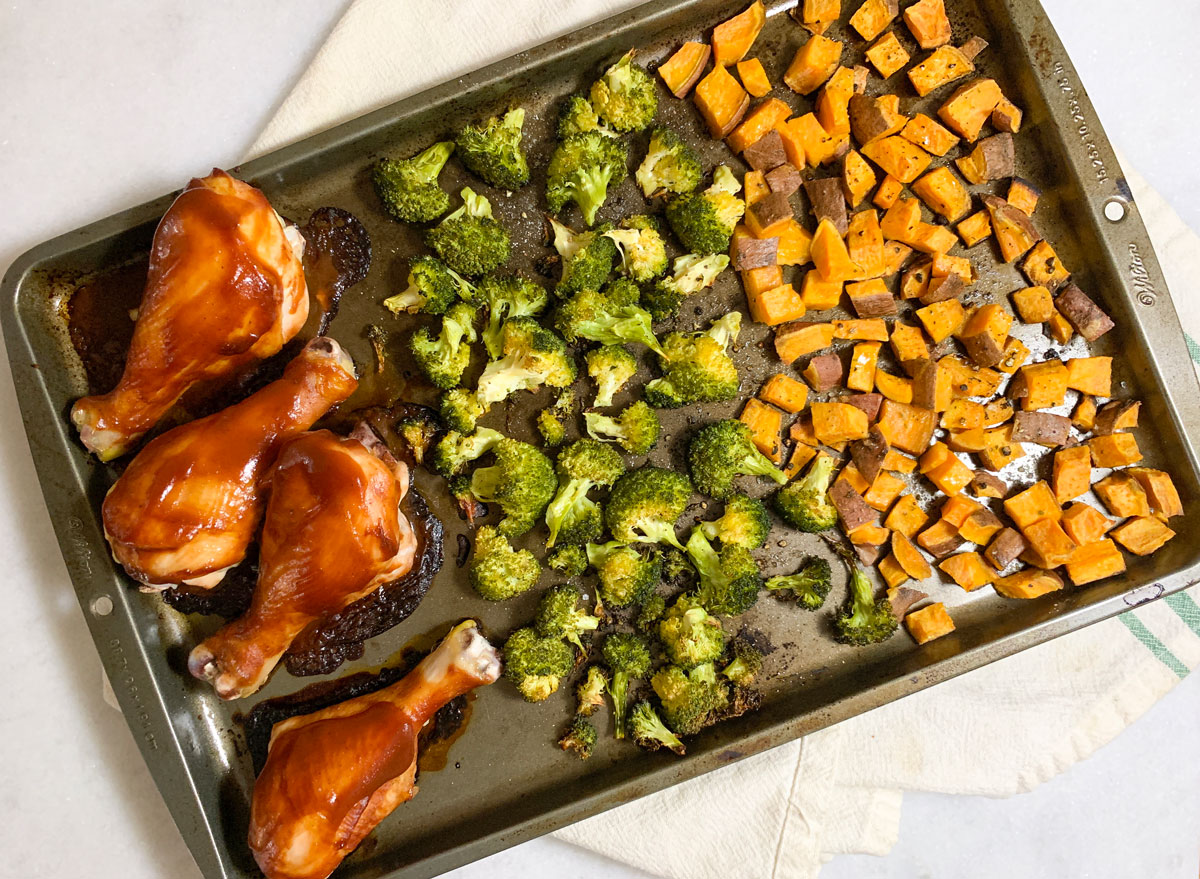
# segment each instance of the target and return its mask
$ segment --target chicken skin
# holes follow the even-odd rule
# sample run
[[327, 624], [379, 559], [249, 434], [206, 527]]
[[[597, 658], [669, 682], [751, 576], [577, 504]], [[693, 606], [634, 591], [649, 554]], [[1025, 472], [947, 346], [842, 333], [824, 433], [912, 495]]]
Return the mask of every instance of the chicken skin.
[[325, 879], [381, 820], [416, 794], [417, 736], [424, 724], [451, 699], [496, 680], [500, 672], [500, 656], [479, 632], [473, 620], [457, 625], [429, 655], [401, 680], [387, 687], [310, 714], [283, 720], [272, 729], [267, 760], [253, 788], [249, 842], [257, 863], [268, 879]]
[[258, 690], [295, 639], [310, 624], [323, 619], [410, 571], [419, 545], [411, 524], [399, 508], [409, 486], [408, 467], [394, 458], [365, 423], [346, 439], [322, 430], [303, 435], [284, 445], [270, 474], [271, 488], [260, 544], [259, 574], [249, 609], [192, 650], [188, 665], [193, 676], [210, 681], [221, 698], [242, 698]]
[[210, 589], [222, 580], [227, 570], [242, 561], [263, 516], [265, 477], [284, 443], [308, 430], [330, 408], [348, 398], [358, 385], [352, 360], [334, 340], [324, 337], [313, 340], [288, 364], [280, 378], [239, 403], [210, 416], [179, 426], [157, 437], [139, 452], [109, 491], [102, 505], [102, 521], [114, 558], [150, 592], [182, 584]]
[[147, 281], [121, 380], [110, 393], [78, 399], [70, 415], [84, 445], [105, 462], [126, 453], [197, 382], [231, 377], [245, 367], [277, 353], [302, 328], [308, 316], [309, 299], [301, 262], [305, 241], [295, 226], [286, 228], [261, 191], [215, 168], [209, 177], [192, 180], [167, 211], [156, 230], [151, 249]]

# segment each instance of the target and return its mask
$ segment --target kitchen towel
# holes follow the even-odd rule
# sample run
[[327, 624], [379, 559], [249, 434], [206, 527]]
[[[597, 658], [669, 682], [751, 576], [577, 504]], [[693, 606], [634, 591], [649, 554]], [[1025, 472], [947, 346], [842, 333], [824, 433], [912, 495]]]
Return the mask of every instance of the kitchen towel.
[[[764, 753], [558, 831], [558, 837], [658, 874], [683, 879], [800, 879], [815, 876], [829, 856], [848, 852], [885, 854], [897, 839], [903, 790], [1005, 796], [1030, 790], [1105, 744], [1181, 680], [1200, 660], [1200, 587], [1194, 587]], [[358, 0], [352, 3], [311, 65], [250, 151], [258, 155], [633, 6], [637, 0], [505, 0]], [[1195, 360], [1200, 363], [1200, 281], [1200, 240], [1140, 176], [1127, 169], [1128, 179], [1163, 266]]]

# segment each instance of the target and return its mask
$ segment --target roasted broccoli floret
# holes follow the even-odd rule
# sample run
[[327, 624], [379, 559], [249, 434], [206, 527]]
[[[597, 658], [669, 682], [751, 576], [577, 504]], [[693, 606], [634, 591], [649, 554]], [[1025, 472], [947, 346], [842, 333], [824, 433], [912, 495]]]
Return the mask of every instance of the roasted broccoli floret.
[[703, 530], [698, 527], [692, 531], [685, 549], [699, 576], [700, 584], [694, 598], [712, 614], [735, 616], [748, 610], [757, 600], [759, 588], [762, 584], [761, 573], [756, 562], [747, 549], [736, 545], [722, 545], [718, 552], [704, 535]]
[[651, 593], [642, 603], [635, 621], [636, 627], [641, 631], [648, 634], [657, 632], [659, 622], [666, 610], [665, 598], [657, 593]]
[[471, 299], [473, 289], [467, 281], [444, 265], [440, 260], [433, 256], [423, 255], [412, 258], [409, 265], [408, 287], [402, 292], [384, 300], [383, 305], [397, 315], [403, 312], [416, 313], [443, 314], [458, 298]]
[[600, 119], [617, 131], [639, 131], [649, 126], [657, 109], [657, 93], [652, 79], [646, 71], [632, 63], [634, 50], [630, 50], [615, 64], [608, 69], [591, 87], [590, 100]]
[[449, 268], [466, 277], [477, 277], [496, 270], [508, 261], [510, 249], [509, 235], [500, 223], [493, 218], [491, 204], [485, 197], [477, 194], [469, 188], [464, 188], [461, 193], [464, 204], [426, 233], [426, 241]]
[[541, 597], [535, 616], [535, 628], [541, 637], [555, 637], [563, 639], [574, 645], [581, 651], [585, 650], [580, 636], [584, 633], [593, 631], [598, 627], [600, 620], [577, 607], [581, 597], [580, 590], [566, 583], [550, 587]]
[[601, 597], [606, 604], [618, 607], [625, 607], [642, 602], [651, 594], [661, 580], [661, 557], [655, 550], [647, 552], [632, 545], [614, 541], [603, 544], [588, 544], [586, 548], [590, 564], [596, 569]]
[[734, 479], [740, 475], [764, 476], [779, 484], [787, 483], [787, 477], [754, 444], [751, 431], [745, 423], [735, 419], [725, 419], [707, 424], [694, 434], [689, 444], [688, 461], [693, 483], [700, 492], [722, 501], [734, 495]]
[[503, 324], [513, 318], [538, 316], [544, 309], [548, 301], [548, 294], [542, 286], [524, 277], [509, 275], [486, 275], [470, 295], [470, 301], [487, 309], [488, 319], [481, 336], [490, 358], [502, 356]]
[[616, 243], [603, 235], [603, 228], [577, 233], [550, 216], [549, 221], [554, 234], [554, 246], [559, 255], [561, 264], [561, 276], [554, 292], [560, 297], [565, 298], [580, 290], [598, 290], [602, 288], [612, 273], [614, 261], [618, 253]]
[[533, 628], [521, 628], [511, 634], [504, 647], [505, 676], [516, 686], [527, 702], [541, 702], [557, 691], [563, 677], [571, 673], [575, 663], [575, 651], [567, 643], [557, 638], [540, 637]]
[[470, 489], [470, 479], [466, 476], [455, 476], [448, 481], [449, 492], [454, 501], [460, 516], [473, 528], [476, 522], [486, 517], [489, 509], [473, 495]]
[[589, 436], [598, 440], [617, 443], [628, 453], [634, 455], [643, 455], [648, 453], [656, 444], [660, 434], [661, 426], [657, 413], [644, 402], [639, 400], [627, 407], [615, 417], [592, 412], [585, 413], [586, 428]]
[[504, 323], [501, 334], [501, 357], [489, 363], [479, 378], [476, 395], [485, 409], [520, 390], [534, 390], [543, 385], [559, 389], [573, 384], [576, 377], [576, 366], [562, 339], [532, 318], [514, 318]]
[[664, 274], [667, 270], [668, 260], [665, 244], [654, 219], [643, 215], [626, 217], [621, 224], [621, 228], [603, 233], [617, 244], [620, 252], [622, 271], [635, 282], [646, 283]]
[[650, 751], [665, 747], [680, 756], [684, 755], [686, 751], [684, 744], [663, 722], [648, 702], [642, 700], [633, 709], [629, 722], [631, 736], [638, 746]]
[[603, 703], [603, 697], [608, 685], [608, 678], [603, 669], [598, 666], [594, 665], [589, 667], [584, 678], [576, 687], [577, 715], [586, 717], [592, 715]]
[[401, 160], [382, 159], [374, 166], [372, 177], [377, 192], [387, 212], [396, 220], [411, 223], [430, 222], [446, 212], [450, 205], [450, 197], [438, 184], [438, 176], [455, 147], [452, 142], [437, 143], [411, 158]]
[[673, 665], [664, 666], [653, 675], [650, 683], [662, 705], [664, 719], [669, 728], [680, 735], [692, 735], [720, 720], [729, 703], [729, 689], [727, 683], [718, 680], [712, 664], [698, 666], [689, 672]]
[[815, 556], [807, 559], [799, 570], [790, 575], [782, 575], [769, 578], [765, 584], [766, 590], [777, 593], [790, 592], [802, 607], [809, 610], [819, 609], [824, 603], [831, 589], [831, 567], [826, 559]]
[[557, 483], [552, 464], [542, 452], [532, 445], [505, 437], [493, 447], [495, 461], [491, 466], [479, 468], [472, 473], [470, 487], [473, 494], [481, 502], [498, 504], [505, 515], [498, 527], [501, 533], [512, 538], [528, 532], [542, 515], [554, 494]]
[[562, 388], [559, 393], [554, 405], [540, 410], [536, 418], [536, 424], [546, 446], [551, 447], [556, 447], [562, 444], [566, 438], [566, 421], [569, 417], [574, 403], [574, 392], [572, 388]]
[[545, 516], [549, 534], [546, 547], [552, 547], [559, 540], [565, 543], [584, 544], [598, 539], [603, 531], [603, 519], [600, 505], [586, 496], [594, 486], [610, 486], [624, 471], [624, 464], [619, 454], [601, 442], [585, 437], [570, 444], [559, 453], [556, 467], [560, 487], [546, 510]]
[[613, 713], [616, 739], [625, 738], [625, 727], [628, 685], [631, 680], [644, 677], [652, 664], [648, 642], [639, 635], [630, 633], [612, 633], [605, 638], [602, 647], [602, 656], [611, 673], [610, 693], [614, 704]]
[[472, 306], [464, 302], [454, 304], [443, 316], [441, 330], [436, 337], [425, 327], [417, 328], [410, 338], [410, 349], [415, 363], [426, 377], [437, 387], [447, 389], [457, 386], [470, 360], [472, 343], [477, 339], [474, 323], [476, 312]]
[[590, 756], [598, 738], [597, 729], [583, 717], [578, 715], [573, 718], [567, 731], [559, 740], [558, 744], [565, 751], [573, 751], [581, 759], [587, 760]]
[[705, 609], [694, 597], [685, 595], [678, 598], [659, 623], [658, 634], [670, 661], [685, 669], [716, 661], [725, 651], [726, 637], [720, 622]]
[[737, 369], [728, 352], [740, 329], [741, 313], [734, 311], [713, 322], [709, 330], [702, 332], [668, 334], [662, 343], [666, 355], [660, 358], [664, 375], [647, 383], [644, 392], [647, 403], [657, 408], [676, 408], [695, 402], [718, 402], [737, 398], [739, 384]]
[[722, 516], [716, 520], [702, 523], [701, 527], [706, 537], [724, 544], [738, 545], [748, 549], [756, 549], [762, 547], [766, 542], [770, 528], [770, 520], [765, 505], [759, 500], [740, 493], [727, 498]]
[[450, 430], [465, 434], [475, 432], [477, 420], [485, 414], [488, 408], [479, 401], [475, 393], [463, 388], [455, 388], [447, 391], [442, 395], [439, 406], [439, 414]]
[[695, 570], [685, 553], [677, 549], [671, 548], [665, 548], [663, 552], [664, 557], [663, 570], [663, 577], [664, 581], [677, 586], [684, 586], [688, 582], [694, 580], [696, 576]]
[[510, 110], [502, 117], [493, 117], [482, 124], [466, 126], [459, 134], [456, 143], [459, 157], [468, 169], [493, 187], [509, 190], [517, 189], [529, 182], [529, 168], [521, 144], [523, 123], [526, 112], [521, 107]]
[[489, 428], [480, 428], [472, 433], [465, 434], [454, 430], [449, 430], [433, 448], [432, 465], [437, 473], [448, 479], [463, 473], [467, 466], [493, 449], [505, 436], [499, 432]]
[[414, 462], [419, 465], [423, 464], [425, 457], [441, 427], [431, 409], [423, 407], [414, 407], [412, 411], [400, 417], [395, 424], [395, 431], [404, 441], [408, 448]]
[[617, 135], [602, 124], [596, 111], [586, 96], [577, 94], [566, 98], [560, 107], [556, 130], [557, 139], [562, 140], [572, 135], [595, 131], [613, 136]]
[[594, 407], [607, 407], [612, 405], [613, 396], [637, 373], [637, 360], [623, 345], [606, 345], [599, 348], [590, 350], [585, 355], [587, 372], [596, 384], [597, 388]]
[[643, 344], [659, 354], [663, 350], [651, 327], [652, 320], [648, 312], [637, 305], [621, 304], [605, 293], [591, 290], [580, 290], [559, 306], [555, 318], [555, 326], [567, 340], [573, 343], [586, 339], [606, 345], [620, 344], [632, 342]]
[[642, 304], [657, 321], [676, 315], [686, 298], [713, 284], [718, 275], [729, 266], [729, 257], [725, 254], [704, 255], [700, 254], [685, 254], [674, 261], [671, 275], [656, 282], [650, 287], [642, 291]]
[[747, 687], [753, 684], [754, 680], [761, 672], [763, 665], [763, 654], [746, 639], [738, 637], [731, 644], [732, 659], [720, 673], [738, 687]]
[[635, 179], [647, 198], [666, 192], [681, 194], [690, 193], [700, 185], [702, 178], [702, 170], [699, 158], [695, 151], [672, 130], [664, 127], [655, 127], [651, 133], [647, 153], [635, 174]]
[[471, 584], [483, 598], [493, 601], [505, 600], [528, 590], [537, 582], [540, 572], [540, 566], [536, 557], [526, 549], [515, 550], [503, 534], [491, 525], [481, 527], [476, 534], [474, 550], [468, 573]]
[[874, 585], [856, 563], [850, 560], [851, 571], [847, 603], [834, 621], [838, 640], [851, 645], [860, 646], [884, 641], [896, 631], [898, 624], [889, 601], [885, 595], [876, 599]]
[[582, 546], [565, 544], [556, 547], [546, 555], [546, 566], [568, 577], [578, 577], [586, 570], [587, 564], [586, 552]]
[[693, 253], [712, 254], [728, 252], [733, 231], [745, 212], [745, 203], [736, 195], [742, 187], [728, 168], [722, 165], [715, 170], [712, 185], [706, 190], [679, 195], [668, 203], [665, 213], [670, 226], [685, 249]]
[[588, 226], [594, 225], [597, 213], [607, 197], [609, 186], [618, 184], [625, 178], [627, 155], [625, 145], [619, 140], [596, 131], [570, 135], [557, 144], [551, 156], [547, 170], [547, 201], [550, 212], [557, 215], [571, 200], [577, 204]]
[[831, 529], [837, 524], [837, 511], [828, 498], [828, 490], [832, 479], [835, 463], [833, 457], [820, 453], [802, 478], [791, 481], [776, 493], [773, 500], [774, 508], [786, 523], [802, 531], [813, 533]]
[[693, 489], [689, 479], [685, 475], [657, 467], [646, 466], [625, 473], [613, 486], [605, 510], [607, 526], [615, 539], [622, 542], [664, 543], [684, 550], [675, 533], [675, 525], [690, 501]]

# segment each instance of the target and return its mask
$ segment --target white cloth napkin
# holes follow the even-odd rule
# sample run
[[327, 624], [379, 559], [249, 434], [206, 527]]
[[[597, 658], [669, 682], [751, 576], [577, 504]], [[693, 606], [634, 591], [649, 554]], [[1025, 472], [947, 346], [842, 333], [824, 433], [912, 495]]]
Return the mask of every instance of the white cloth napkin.
[[[812, 735], [559, 831], [559, 838], [676, 879], [796, 878], [816, 876], [823, 861], [840, 852], [885, 854], [897, 839], [903, 790], [1006, 796], [1032, 789], [1108, 742], [1200, 663], [1200, 591], [1200, 586], [1041, 646]], [[507, 0], [503, 3], [474, 0], [358, 0], [351, 5], [308, 70], [252, 148], [251, 155], [261, 154], [637, 4], [637, 0]], [[1129, 180], [1188, 332], [1200, 338], [1200, 240], [1138, 174], [1129, 172]], [[1188, 342], [1198, 361], [1200, 349]]]

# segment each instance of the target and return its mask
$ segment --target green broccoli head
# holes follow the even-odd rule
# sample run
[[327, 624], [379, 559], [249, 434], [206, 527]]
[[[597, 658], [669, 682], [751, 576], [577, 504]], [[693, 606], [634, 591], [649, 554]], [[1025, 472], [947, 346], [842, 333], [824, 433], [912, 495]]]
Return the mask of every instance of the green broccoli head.
[[689, 444], [688, 459], [693, 483], [700, 492], [721, 500], [734, 496], [734, 479], [740, 475], [764, 476], [780, 484], [787, 482], [787, 477], [754, 445], [749, 427], [739, 420], [725, 419], [705, 425], [694, 434]]
[[634, 51], [630, 50], [591, 86], [590, 101], [600, 119], [617, 131], [626, 132], [643, 130], [653, 121], [658, 102], [656, 89], [653, 80], [646, 71], [632, 63]]
[[577, 233], [550, 216], [549, 220], [554, 234], [554, 246], [560, 257], [562, 270], [560, 280], [555, 291], [558, 296], [565, 298], [580, 290], [600, 290], [612, 274], [613, 264], [618, 252], [615, 242], [604, 236], [600, 230]]
[[471, 300], [474, 290], [467, 281], [448, 268], [437, 257], [422, 255], [413, 258], [410, 262], [407, 289], [387, 299], [382, 304], [395, 314], [406, 312], [415, 313], [442, 314], [460, 298]]
[[637, 373], [637, 360], [623, 345], [606, 345], [589, 351], [584, 355], [588, 374], [596, 384], [597, 388], [594, 407], [607, 407], [612, 405], [613, 396]]
[[505, 437], [500, 432], [487, 428], [480, 429], [466, 434], [453, 430], [448, 431], [433, 448], [432, 465], [435, 471], [447, 479], [457, 476], [464, 472], [467, 465], [491, 451]]
[[619, 454], [606, 445], [590, 438], [583, 438], [570, 444], [559, 453], [556, 469], [559, 481], [558, 492], [547, 508], [545, 516], [549, 532], [547, 547], [552, 547], [560, 540], [565, 543], [584, 544], [598, 539], [604, 529], [600, 505], [586, 496], [592, 487], [609, 485], [624, 472], [624, 464]]
[[651, 133], [647, 153], [634, 175], [646, 198], [665, 193], [684, 194], [692, 192], [701, 184], [702, 170], [699, 157], [673, 130], [657, 126]]
[[440, 333], [435, 337], [427, 327], [418, 328], [410, 338], [410, 349], [416, 364], [425, 376], [436, 386], [443, 389], [449, 389], [458, 385], [471, 357], [471, 344], [478, 338], [474, 327], [475, 309], [465, 302], [457, 302], [443, 315]]
[[[666, 610], [665, 598], [657, 593], [652, 593], [642, 602], [635, 620], [635, 626], [642, 632], [646, 634], [657, 633], [659, 622]], [[659, 553], [665, 556], [667, 553]]]
[[574, 649], [561, 639], [540, 637], [533, 628], [521, 628], [511, 634], [504, 647], [505, 676], [516, 686], [527, 702], [542, 702], [557, 690], [562, 679], [572, 671], [575, 663]]
[[651, 656], [648, 642], [639, 635], [631, 633], [612, 633], [605, 638], [602, 647], [602, 656], [611, 673], [610, 693], [614, 704], [613, 713], [616, 739], [625, 738], [625, 726], [628, 684], [632, 680], [644, 677], [650, 669]]
[[616, 277], [604, 285], [601, 291], [604, 298], [614, 307], [635, 306], [639, 304], [641, 296], [641, 290], [637, 283], [628, 277]]
[[884, 641], [897, 631], [898, 623], [886, 595], [876, 599], [874, 585], [857, 564], [851, 562], [851, 570], [848, 601], [834, 621], [838, 640], [858, 647]]
[[446, 212], [450, 205], [450, 197], [438, 184], [438, 177], [455, 146], [452, 142], [440, 142], [410, 158], [401, 160], [383, 159], [377, 162], [373, 169], [372, 176], [376, 191], [386, 210], [395, 220], [411, 223], [431, 222]]
[[581, 639], [582, 634], [593, 631], [598, 627], [600, 620], [577, 607], [581, 597], [580, 591], [574, 586], [567, 584], [560, 584], [547, 590], [540, 599], [535, 617], [535, 628], [541, 637], [554, 637], [566, 640], [582, 651], [586, 650]]
[[837, 511], [827, 496], [836, 461], [828, 455], [819, 453], [802, 478], [790, 482], [777, 492], [773, 500], [774, 507], [782, 519], [788, 524], [802, 531], [814, 533], [831, 529], [837, 524]]
[[719, 274], [727, 268], [730, 260], [727, 254], [685, 254], [674, 261], [671, 276], [661, 279], [650, 287], [642, 291], [642, 304], [656, 320], [663, 320], [676, 315], [686, 298], [712, 285]]
[[592, 412], [585, 413], [586, 428], [590, 437], [603, 441], [616, 442], [628, 453], [634, 455], [645, 455], [656, 445], [662, 428], [657, 413], [645, 402], [639, 400], [627, 407], [616, 418]]
[[690, 501], [693, 490], [690, 480], [683, 474], [657, 467], [646, 466], [624, 473], [613, 485], [606, 508], [606, 524], [615, 539], [622, 542], [666, 543], [679, 549], [684, 548], [675, 534], [675, 525]]
[[621, 228], [603, 233], [617, 244], [621, 257], [621, 269], [635, 282], [646, 283], [664, 274], [667, 270], [668, 260], [665, 243], [654, 221], [649, 217], [637, 215], [622, 220]]
[[404, 441], [414, 462], [419, 465], [423, 464], [427, 452], [432, 446], [437, 435], [442, 429], [433, 412], [425, 406], [415, 407], [407, 414], [399, 418], [395, 424], [395, 431]]
[[744, 612], [756, 603], [762, 580], [757, 562], [746, 548], [735, 545], [723, 545], [718, 552], [704, 535], [702, 528], [698, 527], [691, 532], [685, 550], [699, 576], [700, 584], [694, 598], [712, 614], [734, 616]]
[[666, 548], [663, 552], [664, 557], [663, 568], [663, 578], [667, 583], [680, 588], [685, 588], [696, 579], [696, 571], [685, 553], [675, 548]]
[[549, 298], [545, 289], [535, 282], [516, 275], [487, 275], [481, 280], [473, 292], [471, 300], [474, 304], [486, 307], [488, 315], [487, 323], [481, 335], [490, 358], [496, 358], [502, 355], [503, 323], [512, 318], [537, 316], [545, 309]]
[[668, 334], [663, 341], [665, 356], [660, 358], [665, 375], [646, 384], [644, 391], [646, 402], [657, 408], [676, 408], [696, 402], [719, 402], [736, 398], [739, 387], [737, 368], [728, 352], [740, 329], [741, 316], [740, 312], [731, 312], [714, 322], [708, 331], [702, 332]]
[[490, 202], [483, 196], [476, 194], [469, 188], [464, 188], [461, 193], [464, 204], [426, 233], [426, 241], [451, 270], [468, 277], [478, 277], [501, 267], [508, 261], [510, 250], [510, 236], [500, 223], [493, 218]]
[[770, 519], [765, 506], [760, 500], [741, 494], [735, 494], [726, 500], [724, 512], [719, 519], [700, 524], [705, 536], [710, 540], [716, 540], [723, 544], [742, 546], [747, 549], [757, 549], [765, 545], [771, 526]]
[[737, 196], [741, 186], [726, 166], [719, 166], [714, 173], [714, 182], [707, 190], [680, 195], [671, 200], [666, 207], [667, 220], [679, 241], [689, 252], [705, 254], [725, 253], [729, 250], [733, 231], [745, 212], [745, 202]]
[[638, 746], [650, 751], [665, 747], [682, 757], [686, 752], [684, 744], [663, 722], [648, 702], [640, 701], [630, 714], [629, 725], [631, 736]]
[[585, 760], [590, 757], [598, 738], [596, 727], [583, 717], [576, 715], [567, 730], [559, 740], [558, 745], [565, 751], [573, 752], [581, 759]]
[[482, 526], [476, 534], [474, 551], [468, 572], [471, 584], [482, 597], [491, 601], [502, 601], [522, 593], [533, 587], [537, 581], [540, 573], [540, 566], [536, 557], [526, 549], [515, 550], [500, 531], [492, 526]]
[[480, 402], [476, 394], [464, 388], [454, 388], [445, 392], [441, 397], [439, 405], [439, 414], [450, 430], [463, 434], [472, 434], [476, 429], [476, 421], [488, 411], [488, 407]]
[[547, 408], [539, 411], [536, 417], [536, 425], [545, 445], [552, 448], [560, 445], [565, 442], [566, 434], [566, 427], [560, 415], [552, 408]]
[[526, 112], [520, 107], [509, 111], [502, 117], [493, 117], [482, 124], [465, 127], [458, 135], [456, 142], [459, 157], [467, 168], [491, 186], [501, 189], [515, 190], [529, 182], [529, 167], [521, 146], [523, 122]]
[[651, 685], [661, 703], [666, 724], [679, 735], [693, 735], [720, 720], [729, 703], [729, 689], [726, 683], [717, 679], [712, 664], [705, 664], [688, 671], [673, 665], [664, 666], [652, 676]]
[[750, 687], [761, 672], [764, 660], [763, 653], [759, 650], [745, 638], [739, 637], [732, 642], [731, 647], [732, 659], [720, 673], [738, 687]]
[[534, 390], [543, 385], [555, 388], [564, 388], [574, 383], [576, 376], [576, 364], [562, 339], [553, 332], [544, 328], [533, 318], [513, 318], [503, 324], [501, 332], [501, 357], [489, 363], [478, 380], [476, 395], [485, 408], [504, 399], [520, 390]]
[[817, 610], [823, 605], [831, 589], [831, 566], [825, 558], [814, 556], [805, 560], [800, 569], [793, 574], [770, 577], [765, 584], [767, 590], [777, 594], [791, 594], [804, 609]]
[[589, 667], [585, 676], [576, 687], [577, 715], [586, 717], [592, 715], [604, 702], [603, 697], [608, 685], [608, 677], [601, 667], [594, 665]]
[[517, 537], [529, 531], [541, 516], [554, 495], [557, 483], [552, 464], [542, 452], [532, 445], [505, 437], [493, 447], [495, 461], [491, 466], [478, 468], [471, 475], [470, 490], [479, 501], [498, 504], [505, 515], [498, 527], [501, 533], [510, 537]]
[[685, 595], [678, 598], [660, 621], [658, 633], [668, 658], [674, 664], [686, 669], [717, 660], [725, 652], [726, 636], [719, 621], [706, 610], [694, 597]]
[[620, 304], [611, 297], [602, 292], [591, 290], [579, 290], [558, 307], [555, 317], [555, 326], [569, 342], [574, 342], [585, 339], [609, 345], [631, 342], [640, 343], [661, 354], [663, 350], [651, 327], [652, 320], [648, 312], [636, 305]]
[[640, 603], [650, 595], [661, 580], [661, 557], [656, 551], [645, 552], [635, 546], [614, 541], [604, 544], [588, 544], [586, 548], [588, 560], [597, 573], [600, 595], [604, 602], [615, 607], [625, 607]]
[[560, 107], [555, 134], [560, 141], [574, 135], [594, 131], [615, 136], [613, 132], [602, 124], [594, 108], [586, 96], [578, 94], [566, 98]]
[[555, 547], [552, 551], [547, 553], [545, 560], [548, 567], [568, 577], [577, 577], [583, 574], [587, 566], [586, 552], [582, 546], [570, 544], [564, 544]]
[[594, 225], [597, 213], [607, 197], [609, 186], [619, 184], [627, 174], [625, 145], [619, 140], [596, 131], [591, 131], [569, 136], [557, 144], [551, 156], [547, 170], [547, 201], [551, 214], [557, 214], [571, 201], [577, 204], [588, 226]]

